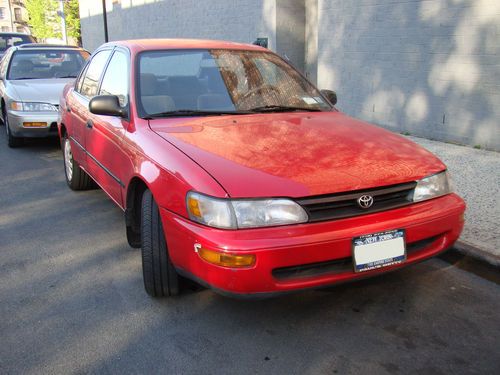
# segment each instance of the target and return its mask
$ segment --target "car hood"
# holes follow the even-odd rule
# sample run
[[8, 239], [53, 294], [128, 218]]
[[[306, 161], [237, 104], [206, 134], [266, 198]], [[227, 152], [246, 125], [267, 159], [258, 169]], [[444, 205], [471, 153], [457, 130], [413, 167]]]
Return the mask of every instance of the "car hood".
[[282, 113], [212, 117], [161, 119], [150, 120], [151, 129], [184, 152], [217, 180], [231, 197], [266, 197], [275, 196], [302, 197], [378, 187], [417, 180], [445, 169], [445, 165], [432, 154], [404, 137], [337, 112], [311, 112], [307, 113]]
[[54, 78], [50, 79], [40, 79], [18, 80], [14, 80], [8, 81], [8, 84], [15, 93], [12, 99], [28, 102], [32, 101], [35, 102], [43, 102], [58, 105], [59, 103], [59, 97], [61, 96], [64, 86], [75, 79], [73, 78]]

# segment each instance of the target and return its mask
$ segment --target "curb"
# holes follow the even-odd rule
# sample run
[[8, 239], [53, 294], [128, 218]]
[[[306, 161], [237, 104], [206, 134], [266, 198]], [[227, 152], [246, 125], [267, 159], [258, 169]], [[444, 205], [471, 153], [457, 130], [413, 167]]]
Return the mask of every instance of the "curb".
[[480, 249], [462, 240], [455, 242], [453, 248], [465, 255], [475, 259], [481, 262], [486, 263], [491, 266], [498, 268], [500, 268], [500, 257]]

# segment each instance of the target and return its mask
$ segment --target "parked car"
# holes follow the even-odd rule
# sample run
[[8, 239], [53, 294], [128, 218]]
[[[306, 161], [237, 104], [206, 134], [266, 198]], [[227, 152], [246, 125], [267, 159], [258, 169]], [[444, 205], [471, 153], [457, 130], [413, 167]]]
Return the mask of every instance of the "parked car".
[[36, 43], [35, 38], [31, 35], [22, 33], [8, 32], [0, 32], [0, 58], [3, 56], [8, 48], [28, 43]]
[[430, 258], [450, 248], [460, 235], [464, 220], [465, 202], [453, 191], [445, 165], [429, 152], [401, 136], [347, 116], [334, 108], [336, 97], [332, 91], [321, 92], [279, 56], [261, 47], [227, 42], [186, 40], [135, 40], [104, 44], [93, 55], [74, 84], [66, 87], [59, 108], [61, 120], [59, 124], [67, 183], [72, 190], [88, 189], [93, 179], [124, 212], [128, 242], [133, 247], [141, 247], [145, 290], [152, 296], [169, 296], [179, 293], [179, 283], [183, 276], [230, 296], [263, 296], [324, 286], [380, 274]]
[[36, 44], [27, 44], [10, 48], [6, 53], [0, 64], [0, 105], [2, 118], [7, 134], [7, 141], [10, 148], [22, 145], [24, 137], [36, 137], [57, 136], [57, 123], [59, 98], [65, 85], [75, 79], [84, 63], [90, 55], [87, 51], [79, 47]]

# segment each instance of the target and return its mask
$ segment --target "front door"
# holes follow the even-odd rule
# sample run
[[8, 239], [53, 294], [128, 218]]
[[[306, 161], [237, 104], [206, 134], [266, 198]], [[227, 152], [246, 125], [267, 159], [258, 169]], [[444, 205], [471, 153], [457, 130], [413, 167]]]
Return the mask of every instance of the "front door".
[[[130, 120], [116, 116], [90, 115], [89, 121], [86, 125], [85, 136], [85, 146], [87, 150], [87, 163], [88, 171], [114, 201], [122, 207], [124, 206], [124, 168], [127, 164], [127, 158], [121, 147], [122, 140]], [[128, 106], [128, 74], [128, 54], [119, 50], [115, 50], [111, 58], [104, 74], [98, 95], [114, 95], [118, 96], [120, 104], [124, 108]]]

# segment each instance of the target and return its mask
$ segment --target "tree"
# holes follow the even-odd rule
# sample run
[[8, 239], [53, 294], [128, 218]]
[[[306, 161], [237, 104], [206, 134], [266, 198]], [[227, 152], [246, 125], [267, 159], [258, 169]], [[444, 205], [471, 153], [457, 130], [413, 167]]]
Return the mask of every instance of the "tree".
[[58, 0], [26, 0], [25, 5], [29, 15], [29, 24], [33, 35], [40, 41], [50, 38], [61, 38], [61, 33], [59, 25], [59, 16], [57, 15], [58, 5]]
[[81, 44], [80, 20], [79, 13], [79, 4], [78, 0], [65, 0], [64, 7], [65, 16], [66, 22], [67, 36], [73, 38], [78, 41], [78, 44]]

